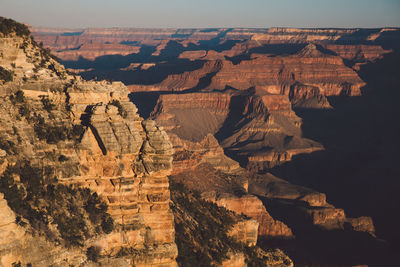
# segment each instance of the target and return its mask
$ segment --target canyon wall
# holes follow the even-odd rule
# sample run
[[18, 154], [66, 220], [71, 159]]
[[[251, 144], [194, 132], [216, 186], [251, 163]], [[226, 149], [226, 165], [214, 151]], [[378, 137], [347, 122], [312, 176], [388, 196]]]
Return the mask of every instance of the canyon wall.
[[[42, 264], [60, 266], [64, 264], [95, 264], [87, 261], [85, 249], [89, 247], [98, 247], [101, 257], [97, 264], [105, 266], [176, 266], [177, 248], [175, 244], [174, 220], [169, 205], [170, 199], [168, 177], [172, 170], [172, 160], [173, 150], [167, 134], [153, 121], [140, 118], [134, 105], [128, 98], [129, 91], [122, 83], [94, 82], [86, 82], [77, 77], [68, 75], [63, 67], [46, 54], [27, 37], [0, 37], [1, 66], [13, 72], [13, 80], [0, 85], [1, 109], [1, 138], [12, 144], [13, 150], [2, 155], [2, 162], [11, 166], [15, 166], [24, 161], [39, 169], [48, 169], [60, 185], [69, 185], [73, 188], [88, 188], [97, 193], [108, 205], [108, 211], [114, 222], [114, 230], [107, 234], [96, 234], [85, 240], [82, 247], [66, 250], [61, 244], [50, 244], [40, 232], [30, 233], [29, 224], [23, 227], [14, 225], [15, 217], [2, 199], [1, 204], [8, 217], [2, 226], [2, 237], [12, 236], [8, 247], [3, 244], [1, 248], [1, 261], [7, 266], [12, 262], [38, 266]], [[23, 245], [32, 241], [43, 245], [41, 254], [35, 253], [35, 247]], [[120, 253], [127, 250], [135, 252], [126, 254]], [[19, 95], [18, 100], [12, 100], [14, 95]], [[24, 250], [17, 249], [23, 246]]]
[[[67, 66], [82, 74], [85, 79], [108, 78], [124, 82], [132, 93], [130, 97], [144, 117], [150, 117], [166, 131], [174, 150], [170, 180], [182, 183], [191, 190], [199, 190], [201, 197], [251, 219], [236, 225], [231, 234], [250, 244], [273, 240], [285, 241], [297, 247], [291, 251], [298, 261], [306, 265], [329, 263], [352, 265], [370, 263], [369, 251], [383, 251], [385, 246], [375, 235], [375, 227], [371, 217], [360, 217], [361, 210], [347, 211], [348, 203], [340, 200], [340, 192], [347, 190], [351, 204], [357, 205], [367, 200], [346, 189], [351, 185], [353, 170], [345, 163], [340, 165], [342, 154], [330, 161], [329, 155], [336, 152], [337, 146], [330, 146], [325, 136], [336, 135], [336, 131], [343, 132], [339, 139], [350, 140], [346, 145], [357, 146], [368, 132], [377, 133], [368, 126], [352, 139], [346, 134], [359, 126], [359, 120], [346, 124], [335, 121], [337, 111], [343, 108], [339, 103], [348, 102], [350, 106], [338, 121], [348, 121], [344, 118], [357, 116], [358, 106], [368, 95], [367, 104], [374, 102], [377, 95], [371, 94], [371, 77], [381, 71], [391, 73], [393, 69], [377, 69], [366, 74], [369, 65], [388, 61], [394, 54], [394, 45], [399, 39], [399, 28], [369, 29], [314, 29], [272, 28], [268, 29], [168, 29], [161, 30], [129, 29], [95, 29], [67, 30], [37, 29], [35, 37], [58, 54]], [[114, 127], [116, 109], [100, 106], [94, 109], [95, 115], [85, 110], [88, 103], [84, 102], [81, 109], [74, 107], [93, 133], [85, 136], [85, 144], [94, 143], [99, 133], [111, 149], [119, 150], [118, 142], [109, 138], [110, 132], [95, 119], [112, 121], [112, 132], [125, 131]], [[324, 159], [332, 173], [320, 172], [311, 183], [307, 175], [294, 178], [287, 171], [294, 163], [293, 174], [313, 173]], [[243, 265], [243, 255], [234, 254], [224, 264]], [[351, 163], [355, 157], [368, 166], [368, 161], [363, 162], [366, 151], [348, 157]], [[328, 126], [334, 121], [343, 127], [343, 131]], [[361, 179], [352, 186], [355, 192], [365, 181]], [[310, 114], [323, 119], [313, 124]], [[394, 81], [393, 77], [387, 81], [376, 83], [376, 87]], [[340, 256], [329, 255], [332, 250], [339, 251]], [[109, 149], [100, 144], [98, 153]], [[368, 123], [376, 116], [366, 115]], [[108, 162], [108, 158], [103, 155], [100, 162]], [[346, 177], [340, 187], [335, 183]], [[123, 201], [116, 201], [116, 206], [125, 205]], [[130, 141], [137, 137], [122, 137]], [[342, 256], [347, 258], [344, 263], [339, 260]], [[111, 191], [102, 193], [110, 197]], [[309, 168], [308, 173], [304, 169], [304, 164]], [[320, 129], [322, 123], [326, 128]]]

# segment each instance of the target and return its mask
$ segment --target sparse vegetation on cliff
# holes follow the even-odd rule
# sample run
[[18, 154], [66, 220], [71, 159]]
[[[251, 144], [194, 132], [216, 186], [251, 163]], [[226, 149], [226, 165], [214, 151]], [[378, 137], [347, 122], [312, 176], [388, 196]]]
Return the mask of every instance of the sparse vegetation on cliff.
[[27, 26], [21, 23], [19, 23], [11, 19], [3, 18], [5, 17], [0, 17], [0, 32], [5, 36], [7, 36], [13, 33], [14, 33], [18, 36], [22, 37], [26, 37], [30, 35], [30, 32]]
[[[0, 190], [4, 195], [10, 207], [19, 217], [22, 223], [22, 218], [26, 219], [35, 230], [40, 234], [44, 234], [49, 240], [55, 241], [61, 238], [66, 246], [82, 246], [84, 241], [88, 238], [96, 234], [105, 233], [110, 233], [113, 229], [113, 221], [111, 217], [107, 212], [107, 206], [105, 202], [101, 200], [96, 193], [87, 188], [76, 188], [56, 183], [56, 179], [50, 175], [44, 175], [46, 172], [51, 174], [51, 170], [42, 170], [31, 166], [29, 162], [20, 162], [13, 166], [9, 166], [3, 174], [0, 180]], [[52, 224], [56, 225], [57, 230], [50, 225]]]
[[[38, 44], [38, 45], [41, 51], [42, 57], [41, 66], [39, 67], [44, 67], [45, 63], [48, 62], [49, 62], [50, 58], [51, 58], [56, 61], [59, 62], [59, 58], [52, 54], [50, 49], [48, 48], [43, 47], [43, 43], [42, 42]], [[56, 72], [57, 76], [58, 76], [62, 75], [56, 71], [54, 67], [55, 66], [51, 64], [51, 65], [47, 68], [52, 69]]]
[[53, 125], [45, 122], [45, 119], [39, 114], [38, 116], [37, 114], [32, 117], [34, 124], [34, 130], [39, 140], [45, 140], [49, 144], [55, 144], [61, 141], [70, 140], [75, 140], [80, 139], [84, 132], [84, 127], [81, 125], [73, 125], [72, 128], [65, 125]]
[[8, 71], [8, 70], [0, 66], [0, 80], [3, 80], [5, 82], [13, 81], [13, 73], [12, 71]]
[[55, 144], [59, 142], [59, 141], [63, 141], [67, 139], [67, 135], [68, 131], [66, 127], [62, 125], [58, 126], [55, 126], [45, 123], [43, 118], [43, 120], [36, 121], [34, 125], [34, 130], [39, 140], [46, 140], [47, 143], [51, 144]]
[[42, 95], [41, 94], [40, 98], [44, 108], [46, 111], [50, 112], [55, 109], [56, 106], [55, 106], [49, 98], [48, 96]]
[[85, 131], [85, 129], [83, 125], [77, 124], [75, 125], [73, 125], [72, 130], [72, 136], [76, 139], [77, 139], [81, 138]]
[[26, 104], [24, 104], [20, 106], [19, 109], [19, 114], [22, 116], [27, 118], [28, 119], [30, 118], [30, 114], [31, 112], [29, 106]]
[[9, 97], [13, 105], [15, 105], [17, 103], [24, 103], [25, 101], [25, 99], [24, 92], [20, 90], [19, 90], [13, 94]]
[[180, 266], [218, 266], [229, 257], [229, 253], [238, 254], [242, 253], [245, 258], [248, 267], [278, 266], [292, 266], [290, 259], [280, 250], [271, 250], [266, 251], [257, 246], [248, 246], [236, 240], [232, 237], [228, 236], [228, 232], [235, 223], [244, 218], [214, 203], [203, 200], [198, 192], [189, 190], [182, 183], [177, 183], [170, 179], [171, 205], [175, 220], [175, 241], [178, 247], [178, 256], [177, 261]]
[[127, 111], [126, 111], [118, 100], [114, 100], [109, 103], [109, 105], [111, 105], [116, 106], [118, 109], [118, 114], [124, 118], [128, 117], [127, 116]]
[[92, 246], [88, 248], [86, 254], [88, 259], [94, 262], [97, 262], [99, 258], [100, 254], [100, 249], [98, 247]]
[[8, 140], [4, 140], [6, 139], [0, 136], [0, 149], [4, 150], [5, 151], [9, 154], [15, 154], [16, 150], [16, 146], [15, 145], [12, 141]]
[[175, 241], [177, 244], [179, 253], [177, 260], [180, 266], [211, 266], [221, 264], [224, 260], [228, 259], [228, 253], [244, 253], [248, 266], [266, 266], [265, 256], [260, 253], [260, 248], [256, 247], [248, 247], [228, 236], [229, 229], [241, 218], [232, 212], [218, 206], [214, 203], [203, 200], [197, 191], [190, 191], [182, 184], [176, 183], [170, 179], [170, 186], [172, 203], [171, 208], [174, 214], [176, 234]]
[[235, 221], [233, 213], [217, 206], [216, 204], [202, 200], [197, 192], [192, 192], [185, 188], [183, 184], [175, 183], [170, 179], [170, 186], [172, 203], [171, 208], [174, 214], [175, 220], [176, 235], [175, 240], [177, 244], [179, 253], [177, 260], [180, 265], [185, 266], [196, 266], [200, 263], [205, 266], [210, 266], [216, 263], [220, 264], [223, 260], [228, 258], [227, 255], [229, 251], [239, 250], [241, 245], [228, 236], [227, 232], [233, 225]]

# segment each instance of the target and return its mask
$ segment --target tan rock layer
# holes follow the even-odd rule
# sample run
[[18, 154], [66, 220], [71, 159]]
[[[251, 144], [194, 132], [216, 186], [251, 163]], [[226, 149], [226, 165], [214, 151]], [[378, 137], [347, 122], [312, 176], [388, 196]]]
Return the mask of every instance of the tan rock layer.
[[[145, 266], [176, 266], [177, 249], [174, 239], [174, 221], [169, 205], [170, 198], [168, 176], [172, 170], [172, 156], [174, 151], [167, 135], [154, 121], [144, 121], [138, 116], [136, 107], [129, 101], [127, 88], [121, 83], [95, 82], [84, 82], [79, 78], [68, 75], [63, 67], [53, 60], [44, 58], [41, 50], [28, 39], [16, 38], [0, 38], [0, 65], [5, 68], [14, 70], [14, 81], [0, 85], [0, 107], [2, 115], [0, 119], [0, 135], [15, 144], [18, 154], [7, 153], [3, 162], [14, 163], [21, 160], [29, 160], [32, 165], [40, 168], [51, 167], [58, 182], [75, 186], [88, 187], [105, 199], [109, 206], [109, 211], [115, 222], [115, 230], [107, 235], [99, 235], [85, 241], [84, 248], [67, 250], [22, 231], [23, 237], [19, 240], [21, 230], [15, 225], [15, 218], [4, 202], [0, 200], [0, 206], [4, 214], [4, 224], [0, 223], [0, 236], [11, 240], [12, 250], [3, 253], [1, 246], [0, 261], [38, 264], [38, 266], [60, 265], [63, 260], [75, 265], [79, 265], [86, 261], [86, 248], [93, 245], [100, 247], [102, 255], [115, 256], [121, 248], [134, 249], [138, 254], [118, 259], [113, 263], [112, 258], [102, 259], [104, 266], [125, 266], [134, 264]], [[48, 126], [62, 126], [64, 130], [72, 129], [74, 125], [82, 124], [83, 134], [76, 138], [62, 138], [55, 143], [39, 140], [33, 126], [34, 122], [24, 116], [18, 120], [20, 104], [12, 104], [9, 95], [15, 94], [18, 89], [25, 93], [24, 104], [29, 108], [31, 116], [41, 116]], [[47, 112], [44, 108], [40, 96], [46, 96], [53, 105]], [[39, 244], [36, 249], [28, 242]], [[61, 154], [66, 161], [57, 160]], [[43, 248], [42, 252], [38, 253], [37, 248]]]

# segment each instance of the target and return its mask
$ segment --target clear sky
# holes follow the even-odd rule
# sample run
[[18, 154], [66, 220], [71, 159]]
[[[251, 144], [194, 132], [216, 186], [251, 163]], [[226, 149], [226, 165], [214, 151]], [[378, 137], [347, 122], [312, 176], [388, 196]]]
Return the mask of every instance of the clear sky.
[[221, 27], [271, 27], [275, 26], [292, 27], [371, 27], [400, 26], [400, 0], [240, 0], [103, 0], [0, 0], [0, 15], [36, 26], [69, 27], [77, 28], [82, 27], [143, 27], [152, 28], [169, 27], [178, 28]]

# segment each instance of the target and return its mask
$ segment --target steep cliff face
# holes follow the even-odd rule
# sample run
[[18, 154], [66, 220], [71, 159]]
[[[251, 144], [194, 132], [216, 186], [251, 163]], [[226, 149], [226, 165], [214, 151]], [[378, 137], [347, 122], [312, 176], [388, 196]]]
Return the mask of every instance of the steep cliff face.
[[[88, 264], [85, 253], [81, 249], [71, 248], [67, 249], [50, 242], [42, 236], [32, 235], [32, 233], [22, 225], [16, 223], [16, 215], [7, 204], [7, 201], [3, 198], [3, 194], [0, 194], [0, 210], [2, 215], [0, 218], [0, 236], [1, 240], [0, 247], [0, 266], [14, 266], [20, 264], [31, 264], [31, 266], [67, 266], [71, 264], [75, 265]], [[128, 266], [128, 262], [123, 259], [108, 261], [109, 266]]]
[[[177, 230], [177, 236], [176, 238], [179, 249], [178, 261], [180, 265], [185, 266], [203, 265], [208, 266], [216, 265], [219, 266], [293, 266], [293, 262], [280, 250], [271, 250], [265, 251], [256, 246], [258, 222], [254, 220], [240, 216], [224, 208], [219, 207], [214, 203], [206, 201], [201, 197], [199, 192], [193, 189], [189, 190], [181, 183], [177, 183], [172, 178], [172, 197], [173, 203], [172, 208], [174, 213]], [[243, 243], [238, 243], [238, 240]]]
[[[361, 71], [371, 62], [387, 61], [392, 55], [384, 56], [398, 39], [399, 29], [308, 29], [274, 28], [270, 29], [172, 29], [158, 30], [128, 29], [53, 30], [37, 32], [37, 38], [53, 49], [68, 54], [70, 50], [95, 44], [91, 48], [106, 50], [116, 45], [142, 46], [141, 52], [130, 56], [112, 57], [115, 68], [102, 70], [102, 57], [93, 62], [83, 61], [92, 70], [84, 72], [85, 78], [106, 77], [126, 82], [133, 93], [133, 100], [141, 94], [149, 97], [148, 107], [139, 101], [137, 105], [146, 118], [149, 112], [141, 110], [155, 108], [151, 117], [166, 130], [174, 148], [172, 180], [184, 183], [188, 188], [200, 191], [202, 197], [238, 213], [243, 213], [254, 219], [240, 222], [233, 227], [231, 234], [248, 244], [255, 243], [255, 233], [264, 240], [270, 238], [296, 238], [293, 242], [298, 247], [289, 250], [303, 265], [320, 265], [335, 262], [339, 265], [356, 265], [369, 263], [368, 256], [379, 250], [381, 242], [374, 238], [374, 223], [370, 217], [348, 218], [349, 214], [360, 215], [357, 207], [364, 206], [363, 214], [369, 214], [370, 206], [377, 206], [372, 197], [376, 193], [370, 188], [366, 197], [359, 193], [365, 183], [364, 176], [381, 176], [366, 166], [375, 166], [376, 159], [382, 158], [381, 142], [376, 142], [377, 129], [388, 129], [383, 119], [397, 113], [388, 109], [385, 116], [378, 116], [379, 127], [364, 127], [351, 138], [351, 130], [360, 126], [358, 118], [366, 118], [368, 126], [386, 104], [371, 109], [372, 98], [368, 99], [364, 116], [351, 116], [364, 96], [358, 97], [371, 86], [371, 77], [380, 72], [392, 73], [375, 83], [380, 92], [379, 98], [389, 92], [379, 88], [395, 88], [392, 72], [397, 68], [378, 65], [369, 72]], [[112, 100], [106, 95], [105, 100], [92, 100], [93, 103], [103, 102], [103, 106], [85, 110], [89, 102], [78, 103], [73, 109], [78, 123], [82, 115], [89, 133], [85, 137], [85, 144], [98, 144], [97, 153], [103, 156], [83, 162], [84, 166], [98, 163], [100, 172], [115, 175], [116, 169], [112, 167], [103, 168], [101, 163], [113, 161], [108, 158], [112, 151], [119, 151], [123, 148], [111, 136], [109, 128], [101, 124], [101, 120], [120, 121], [115, 115], [116, 109], [107, 105]], [[336, 151], [337, 147], [328, 145], [325, 152], [312, 153], [323, 148], [317, 142], [307, 139], [303, 135], [326, 144], [326, 135], [346, 140], [345, 146], [354, 142], [357, 153], [343, 158], [341, 154], [331, 160], [322, 156]], [[379, 146], [376, 158], [364, 162], [370, 145], [362, 142], [368, 131], [374, 136], [371, 140]], [[245, 253], [231, 253], [222, 265], [242, 265], [245, 260]], [[124, 130], [112, 126], [113, 132], [121, 132], [120, 137], [134, 144], [136, 134], [126, 135]], [[350, 166], [355, 162], [363, 172], [355, 181]], [[337, 111], [341, 109], [340, 102], [346, 98], [350, 106], [336, 119]], [[132, 217], [119, 211], [116, 221]], [[280, 177], [290, 180], [293, 185], [267, 172], [272, 171]], [[314, 121], [307, 116], [308, 112], [322, 119]], [[381, 140], [390, 144], [395, 138], [387, 138], [386, 134]], [[382, 207], [387, 207], [389, 196], [380, 202]], [[124, 200], [114, 200], [115, 206], [124, 205]], [[383, 166], [387, 166], [393, 157], [387, 156]], [[295, 179], [285, 170], [292, 167]], [[93, 97], [86, 93], [74, 99]], [[347, 192], [348, 198], [342, 200], [341, 192]], [[378, 208], [385, 219], [387, 210]], [[294, 112], [291, 107], [308, 109]], [[326, 202], [327, 197], [340, 209]], [[182, 215], [182, 222], [193, 216]], [[305, 188], [294, 184], [303, 184], [315, 189]], [[79, 62], [75, 62], [73, 67], [79, 68]], [[82, 55], [90, 51], [81, 49]], [[247, 170], [240, 168], [239, 161]], [[95, 55], [102, 51], [91, 51]], [[339, 152], [348, 153], [347, 148]], [[339, 252], [331, 256], [330, 251]], [[364, 187], [374, 188], [367, 183]]]
[[[285, 216], [291, 219], [285, 220], [291, 227], [308, 228], [315, 226], [325, 229], [331, 230], [336, 229], [351, 229], [354, 231], [366, 232], [374, 236], [375, 232], [374, 225], [370, 217], [347, 218], [343, 209], [336, 208], [327, 202], [325, 194], [313, 190], [309, 188], [291, 184], [270, 174], [262, 176], [255, 175], [250, 178], [248, 184], [248, 192], [262, 198], [268, 199], [265, 207], [275, 216], [282, 219]], [[280, 216], [286, 214], [282, 217]]]
[[301, 137], [301, 119], [296, 116], [287, 97], [283, 95], [274, 95], [256, 91], [252, 94], [218, 93], [194, 93], [161, 95], [151, 116], [168, 131], [178, 152], [182, 146], [178, 142], [201, 142], [206, 143], [203, 139], [210, 134], [216, 136], [226, 153], [250, 169], [257, 170], [262, 170], [289, 160], [295, 155], [303, 153], [308, 153], [322, 149], [322, 145]]
[[[3, 151], [2, 165], [17, 166], [22, 162], [27, 162], [39, 170], [48, 170], [46, 175], [53, 176], [54, 182], [43, 182], [48, 193], [49, 186], [67, 185], [77, 189], [88, 188], [97, 193], [108, 206], [107, 211], [114, 220], [113, 230], [100, 234], [95, 233], [83, 240], [82, 247], [66, 250], [63, 245], [49, 242], [45, 237], [34, 237], [43, 234], [36, 228], [30, 233], [30, 223], [23, 228], [14, 224], [15, 218], [1, 199], [1, 205], [7, 215], [2, 226], [2, 236], [16, 240], [2, 246], [0, 261], [6, 265], [13, 262], [38, 266], [42, 264], [60, 266], [64, 264], [97, 264], [88, 262], [85, 249], [93, 247], [99, 250], [100, 257], [98, 264], [106, 266], [176, 266], [177, 248], [174, 241], [175, 235], [173, 216], [169, 207], [169, 185], [167, 177], [172, 171], [172, 146], [166, 133], [151, 120], [144, 121], [138, 116], [136, 106], [129, 101], [127, 88], [122, 83], [84, 82], [78, 77], [68, 75], [63, 67], [53, 60], [46, 50], [41, 49], [27, 37], [11, 35], [0, 37], [0, 65], [12, 74], [12, 81], [1, 81], [0, 89], [1, 105], [0, 133]], [[42, 244], [42, 252], [36, 253], [35, 247], [23, 245], [31, 242]], [[25, 185], [15, 175], [17, 188]], [[5, 245], [12, 246], [9, 250]], [[17, 248], [23, 246], [23, 251]]]
[[374, 61], [381, 58], [386, 54], [391, 52], [391, 50], [387, 50], [382, 48], [382, 46], [376, 45], [353, 45], [347, 44], [349, 45], [329, 44], [324, 44], [323, 47], [334, 52], [342, 58], [353, 61]]

